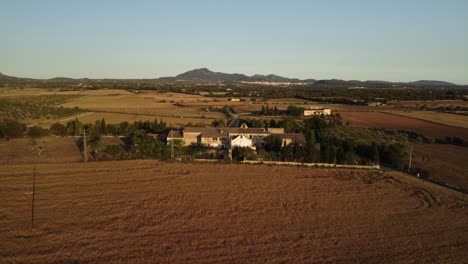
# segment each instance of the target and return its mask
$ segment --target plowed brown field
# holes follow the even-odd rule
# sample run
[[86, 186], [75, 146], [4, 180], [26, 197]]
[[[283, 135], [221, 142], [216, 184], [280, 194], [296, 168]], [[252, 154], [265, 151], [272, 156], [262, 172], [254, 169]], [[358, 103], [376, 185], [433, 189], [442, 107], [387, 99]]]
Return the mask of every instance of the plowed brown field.
[[456, 136], [468, 140], [468, 129], [466, 128], [447, 125], [415, 118], [394, 114], [379, 112], [366, 112], [340, 112], [344, 121], [350, 121], [351, 126], [369, 128], [380, 128], [396, 130], [404, 130], [417, 132], [433, 138], [444, 138], [447, 136]]
[[0, 263], [277, 263], [302, 263], [323, 262], [356, 263], [460, 263], [468, 258], [468, 196], [393, 172], [339, 170], [290, 167], [272, 167], [260, 165], [183, 164], [151, 161], [122, 161], [115, 162], [38, 165], [35, 229], [30, 229], [30, 207], [31, 165], [1, 165], [0, 171]]
[[427, 177], [449, 185], [468, 190], [468, 163], [466, 162], [468, 155], [468, 147], [463, 147], [451, 145], [427, 144], [414, 144], [413, 153], [413, 168], [417, 168], [422, 169], [428, 173]]

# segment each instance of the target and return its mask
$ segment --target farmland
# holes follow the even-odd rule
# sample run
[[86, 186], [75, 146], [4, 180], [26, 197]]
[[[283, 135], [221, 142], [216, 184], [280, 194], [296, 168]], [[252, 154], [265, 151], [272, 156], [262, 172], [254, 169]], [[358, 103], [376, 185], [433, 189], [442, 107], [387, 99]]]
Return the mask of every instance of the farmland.
[[413, 165], [415, 168], [419, 168], [427, 172], [429, 178], [457, 187], [463, 188], [468, 190], [468, 165], [466, 162], [466, 158], [468, 155], [468, 148], [450, 145], [419, 144], [414, 144]]
[[[54, 163], [77, 162], [82, 161], [82, 156], [73, 138], [69, 137], [64, 138], [52, 137], [45, 137], [47, 138], [35, 139], [19, 138], [6, 141], [0, 141], [0, 154], [1, 152], [0, 164], [21, 164], [44, 163]], [[44, 148], [39, 157], [35, 150], [35, 148]]]
[[82, 164], [37, 165], [36, 213], [34, 230], [30, 231], [30, 197], [24, 193], [30, 192], [32, 165], [0, 165], [0, 231], [3, 235], [0, 245], [0, 263], [131, 263], [167, 263], [184, 262], [199, 263], [214, 262], [219, 263], [348, 262], [397, 262], [401, 263], [428, 262], [458, 263], [467, 258], [468, 233], [466, 229], [468, 212], [466, 196], [395, 172], [274, 167], [258, 165], [233, 165], [161, 163], [156, 161], [123, 161]]
[[417, 132], [433, 138], [443, 138], [447, 136], [455, 136], [468, 139], [468, 129], [466, 128], [451, 126], [414, 118], [382, 112], [344, 112], [340, 112], [344, 121], [349, 121], [352, 126], [367, 128], [381, 128], [393, 130], [404, 130]]
[[468, 116], [464, 115], [455, 114], [449, 113], [445, 113], [430, 111], [388, 111], [388, 112], [396, 114], [415, 118], [430, 121], [448, 125], [462, 127], [468, 129]]

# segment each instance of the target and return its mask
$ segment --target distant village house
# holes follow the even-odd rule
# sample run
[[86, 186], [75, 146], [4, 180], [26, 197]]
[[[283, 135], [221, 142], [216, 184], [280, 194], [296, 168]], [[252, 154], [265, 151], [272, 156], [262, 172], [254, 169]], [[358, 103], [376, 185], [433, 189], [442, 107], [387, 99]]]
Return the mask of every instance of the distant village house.
[[331, 115], [331, 110], [330, 108], [316, 107], [308, 107], [310, 108], [305, 108], [304, 111], [303, 115], [306, 116], [312, 116], [327, 115]]

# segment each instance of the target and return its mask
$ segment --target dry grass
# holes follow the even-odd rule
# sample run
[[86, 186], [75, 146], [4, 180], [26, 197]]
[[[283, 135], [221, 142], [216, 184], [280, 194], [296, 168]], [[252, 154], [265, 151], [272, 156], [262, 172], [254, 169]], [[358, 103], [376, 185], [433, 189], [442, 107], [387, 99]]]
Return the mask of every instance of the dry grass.
[[344, 121], [348, 121], [351, 122], [351, 126], [369, 128], [378, 128], [413, 131], [420, 133], [433, 138], [443, 138], [447, 136], [455, 136], [468, 139], [468, 129], [466, 128], [456, 127], [418, 119], [404, 116], [380, 112], [340, 112]]
[[414, 144], [413, 161], [413, 166], [416, 168], [420, 168], [429, 172], [429, 177], [448, 184], [466, 189], [468, 189], [468, 165], [465, 158], [468, 157], [468, 148], [450, 145], [422, 144]]
[[[47, 137], [33, 140], [32, 139], [24, 138], [13, 139], [6, 141], [0, 141], [0, 164], [20, 164], [43, 163], [54, 163], [77, 162], [82, 161], [82, 156], [73, 138], [67, 137], [62, 138], [60, 137]], [[38, 149], [39, 146], [44, 148], [39, 157], [37, 157], [35, 149]], [[38, 146], [35, 148], [32, 146]]]
[[30, 197], [24, 193], [30, 191], [32, 165], [0, 166], [0, 262], [5, 263], [250, 263], [300, 263], [323, 262], [356, 263], [429, 263], [459, 263], [468, 258], [467, 196], [396, 173], [311, 169], [305, 168], [207, 164], [174, 164], [151, 161], [128, 161], [84, 164], [38, 165], [35, 229], [30, 231]]
[[[204, 109], [208, 106], [201, 102], [196, 106], [192, 106], [188, 107], [176, 105], [179, 102], [192, 102], [198, 100], [203, 97], [195, 95], [191, 95], [171, 93], [159, 94], [155, 92], [147, 92], [139, 94], [104, 96], [83, 96], [62, 105], [65, 107], [79, 107], [85, 109], [93, 110], [98, 112], [80, 118], [80, 121], [91, 122], [104, 117], [108, 123], [119, 123], [123, 121], [150, 120], [163, 118], [163, 120], [170, 124], [175, 125], [185, 124], [189, 122], [210, 124], [215, 119], [224, 119], [225, 115], [219, 112], [209, 112]], [[98, 111], [110, 111], [116, 113], [101, 113]]]

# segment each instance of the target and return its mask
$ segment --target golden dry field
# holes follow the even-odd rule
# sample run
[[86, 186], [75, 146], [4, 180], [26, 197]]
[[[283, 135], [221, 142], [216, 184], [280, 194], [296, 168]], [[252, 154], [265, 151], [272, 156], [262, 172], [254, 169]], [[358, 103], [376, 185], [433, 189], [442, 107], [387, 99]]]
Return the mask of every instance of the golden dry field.
[[113, 162], [37, 165], [37, 179], [34, 229], [30, 228], [32, 165], [0, 165], [0, 263], [287, 263], [331, 262], [336, 263], [460, 263], [468, 258], [468, 219], [468, 196], [394, 172], [278, 167], [257, 165], [185, 164], [150, 161], [123, 161]]

